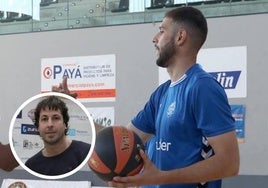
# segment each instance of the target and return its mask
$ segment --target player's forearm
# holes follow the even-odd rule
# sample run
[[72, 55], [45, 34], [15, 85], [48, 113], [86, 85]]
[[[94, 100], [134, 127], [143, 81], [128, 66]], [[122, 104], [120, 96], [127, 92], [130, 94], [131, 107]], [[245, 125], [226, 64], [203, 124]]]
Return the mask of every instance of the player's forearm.
[[127, 125], [127, 128], [135, 132], [140, 138], [143, 142], [144, 143], [146, 143], [152, 135], [144, 132], [135, 127], [131, 122]]
[[238, 165], [236, 160], [233, 161], [232, 158], [225, 161], [219, 160], [215, 157], [211, 157], [211, 158], [204, 160], [190, 166], [184, 168], [161, 172], [162, 180], [161, 184], [180, 183], [195, 183], [206, 182], [224, 178], [237, 175], [238, 171]]

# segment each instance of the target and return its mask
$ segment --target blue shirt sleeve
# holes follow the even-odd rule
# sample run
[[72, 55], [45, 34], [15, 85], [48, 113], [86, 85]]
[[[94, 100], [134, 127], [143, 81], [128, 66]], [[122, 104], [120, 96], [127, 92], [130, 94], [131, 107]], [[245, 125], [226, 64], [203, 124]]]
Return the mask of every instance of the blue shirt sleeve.
[[151, 134], [155, 134], [155, 121], [159, 105], [160, 105], [160, 100], [163, 95], [166, 91], [170, 84], [170, 80], [161, 85], [154, 91], [150, 97], [149, 101], [145, 104], [144, 108], [131, 120], [131, 122], [135, 127], [144, 132]]
[[221, 85], [214, 79], [207, 77], [205, 77], [198, 80], [195, 85], [193, 91], [192, 96], [195, 103], [193, 106], [193, 111], [195, 118], [197, 122], [197, 128], [201, 129], [203, 135], [207, 137], [214, 136], [225, 133], [230, 131], [235, 130], [234, 123], [234, 119], [231, 113], [231, 109], [225, 92]]

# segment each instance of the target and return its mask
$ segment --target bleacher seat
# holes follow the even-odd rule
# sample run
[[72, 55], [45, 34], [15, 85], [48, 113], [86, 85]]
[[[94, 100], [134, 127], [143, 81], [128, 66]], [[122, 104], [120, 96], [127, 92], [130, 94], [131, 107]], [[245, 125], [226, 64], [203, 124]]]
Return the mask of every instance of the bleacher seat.
[[112, 9], [111, 12], [124, 12], [128, 10], [129, 8], [129, 0], [120, 0], [118, 8]]
[[15, 17], [18, 16], [18, 13], [12, 12], [3, 12], [4, 15], [3, 16], [0, 22], [2, 23], [11, 22], [15, 21]]
[[49, 6], [47, 5], [58, 3], [58, 0], [41, 0], [40, 4], [41, 8], [43, 6]]
[[154, 9], [161, 8], [165, 7], [167, 0], [151, 0], [151, 6], [149, 7], [146, 8], [148, 9]]
[[0, 15], [0, 22], [3, 23], [11, 22], [16, 21], [24, 21], [29, 20], [33, 17], [25, 14], [24, 14], [12, 12], [8, 12], [0, 11], [1, 12]]

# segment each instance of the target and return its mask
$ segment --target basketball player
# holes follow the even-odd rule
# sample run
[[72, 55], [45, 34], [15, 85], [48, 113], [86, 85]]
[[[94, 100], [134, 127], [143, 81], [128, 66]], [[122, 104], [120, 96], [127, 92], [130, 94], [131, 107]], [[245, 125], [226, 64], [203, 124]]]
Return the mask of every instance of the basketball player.
[[[131, 121], [128, 127], [136, 132], [142, 139], [145, 143], [150, 138], [154, 136], [152, 140], [148, 144], [150, 157], [141, 150], [140, 153], [144, 161], [144, 170], [139, 174], [134, 176], [124, 177], [114, 177], [113, 181], [109, 182], [109, 185], [115, 187], [131, 187], [149, 185], [153, 187], [182, 188], [221, 188], [221, 179], [237, 175], [239, 170], [239, 152], [234, 123], [226, 94], [224, 90], [220, 84], [196, 62], [198, 52], [205, 42], [207, 35], [207, 23], [205, 18], [201, 12], [197, 9], [192, 7], [180, 7], [172, 10], [166, 13], [159, 28], [159, 32], [153, 37], [153, 42], [158, 53], [157, 65], [166, 69], [171, 79], [158, 87], [152, 94], [149, 100], [144, 107]], [[65, 78], [63, 82], [56, 90], [63, 92], [68, 91]]]
[[[210, 74], [206, 73], [196, 61], [197, 54], [205, 41], [207, 36], [207, 23], [205, 18], [199, 10], [191, 7], [182, 7], [167, 12], [160, 26], [159, 31], [152, 40], [158, 53], [157, 65], [166, 68], [171, 79], [157, 88], [145, 106], [131, 122], [129, 127], [139, 134], [144, 141], [148, 139], [151, 135], [155, 135], [155, 142], [151, 142], [154, 156], [151, 162], [145, 154], [141, 150], [141, 154], [145, 162], [144, 170], [141, 174], [131, 177], [115, 177], [113, 182], [109, 182], [111, 186], [118, 186], [122, 187], [129, 186], [152, 185], [159, 187], [196, 188], [196, 187], [221, 188], [221, 179], [227, 177], [237, 175], [239, 168], [239, 153], [234, 124], [227, 98], [223, 88]], [[203, 147], [209, 148], [210, 145], [212, 153], [201, 152]]]
[[40, 174], [47, 175], [61, 175], [70, 172], [81, 164], [87, 156], [90, 149], [90, 144], [75, 140], [71, 140], [67, 137], [69, 117], [67, 105], [57, 96], [49, 96], [38, 103], [35, 112], [35, 125], [38, 129], [40, 136], [43, 140], [44, 144], [44, 148], [35, 155], [26, 161], [25, 165], [34, 171]]

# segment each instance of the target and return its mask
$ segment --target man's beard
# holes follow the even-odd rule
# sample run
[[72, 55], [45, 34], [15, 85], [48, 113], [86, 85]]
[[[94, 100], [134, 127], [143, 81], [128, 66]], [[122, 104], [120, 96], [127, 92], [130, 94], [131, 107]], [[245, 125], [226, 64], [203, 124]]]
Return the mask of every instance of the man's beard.
[[156, 64], [160, 67], [166, 68], [167, 66], [168, 68], [168, 63], [171, 58], [172, 58], [175, 53], [175, 44], [173, 40], [171, 40], [164, 46], [163, 50], [164, 49], [163, 51], [159, 53], [159, 56], [157, 60], [156, 59]]
[[43, 137], [42, 138], [45, 144], [50, 145], [54, 145], [60, 142], [64, 139], [65, 135], [65, 133], [62, 133], [62, 134], [52, 137], [54, 138], [51, 138], [47, 137], [49, 138]]

